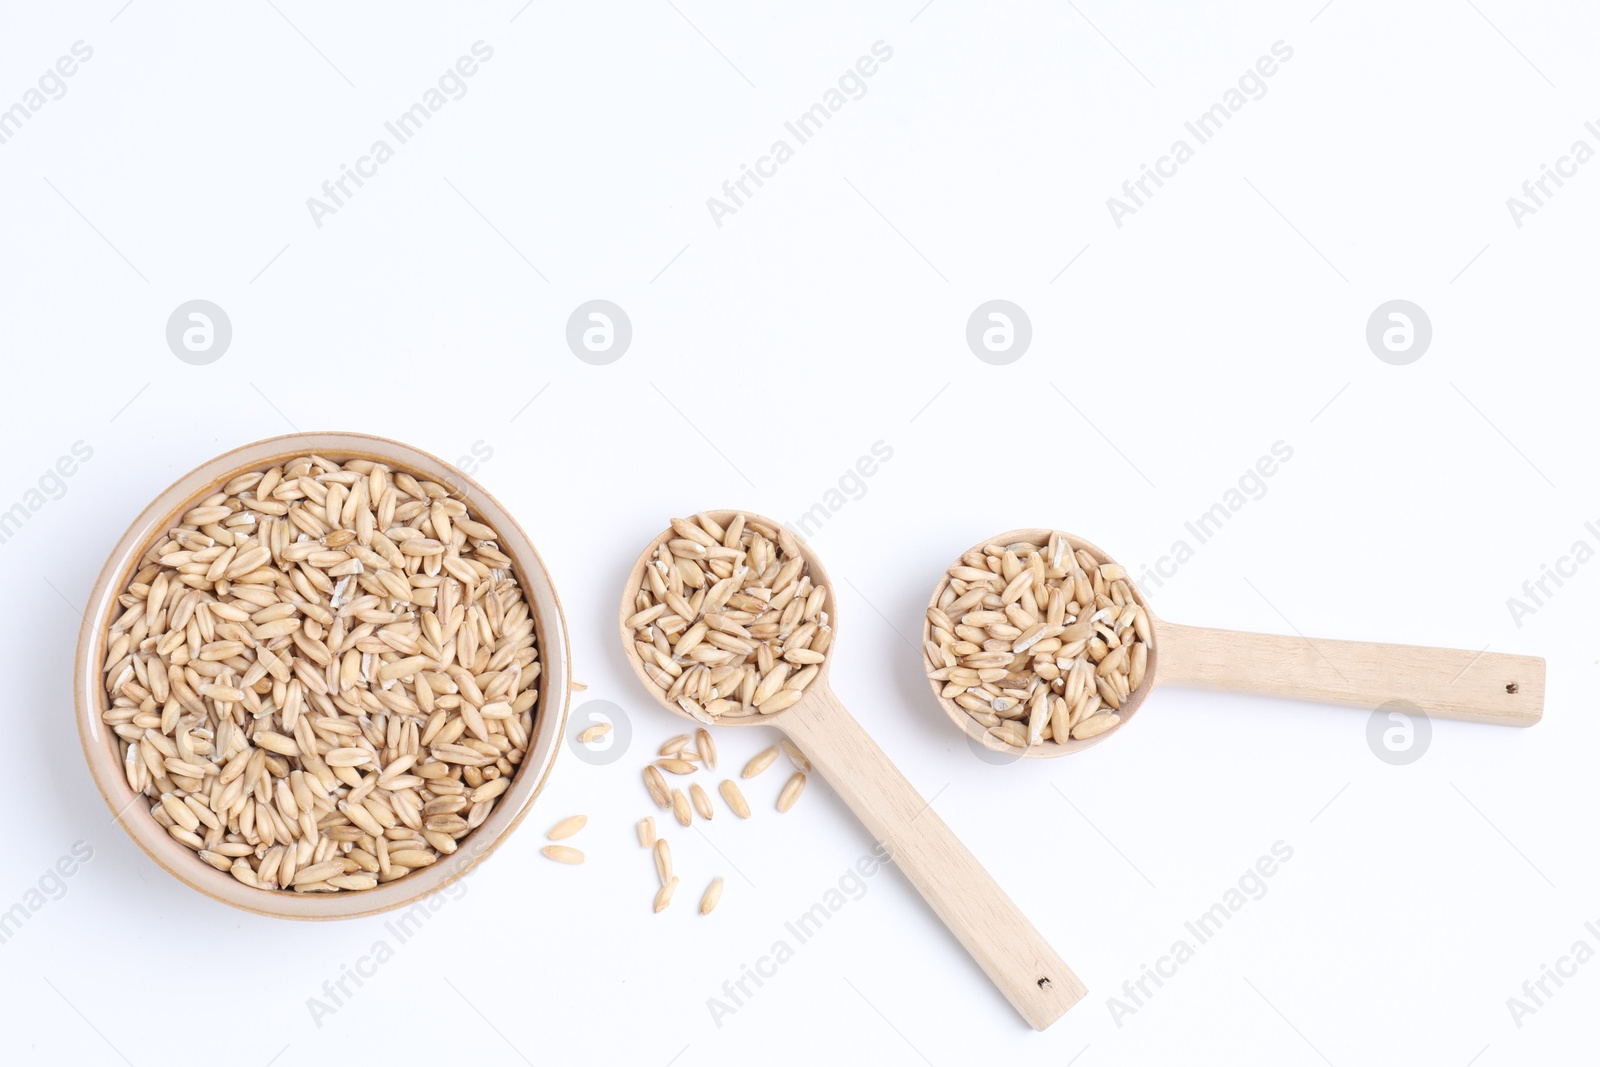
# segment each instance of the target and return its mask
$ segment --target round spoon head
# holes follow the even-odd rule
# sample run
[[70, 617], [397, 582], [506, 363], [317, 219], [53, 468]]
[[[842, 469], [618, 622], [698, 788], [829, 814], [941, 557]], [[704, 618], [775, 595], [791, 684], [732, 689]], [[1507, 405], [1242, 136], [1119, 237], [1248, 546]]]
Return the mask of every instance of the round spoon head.
[[[622, 595], [618, 616], [619, 634], [625, 654], [634, 673], [657, 703], [679, 716], [709, 725], [756, 725], [768, 723], [805, 703], [804, 699], [787, 709], [769, 713], [754, 709], [741, 715], [727, 714], [699, 718], [674, 701], [670, 700], [646, 670], [646, 665], [635, 643], [635, 630], [626, 623], [639, 610], [635, 599], [646, 579], [646, 571], [662, 546], [681, 535], [670, 527], [650, 541], [639, 556], [629, 574]], [[726, 529], [742, 514], [747, 524], [757, 524], [771, 530], [785, 556], [803, 559], [813, 587], [825, 589], [822, 609], [836, 637], [837, 629], [834, 588], [819, 560], [807, 545], [773, 520], [749, 511], [713, 510], [698, 513], [687, 521], [694, 522], [700, 517], [709, 518], [715, 525]], [[831, 658], [831, 649], [817, 666], [817, 674], [805, 689], [806, 697], [825, 689]], [[707, 574], [708, 583], [717, 580]]]
[[[1149, 644], [1145, 675], [1140, 685], [1131, 691], [1116, 710], [1121, 719], [1120, 723], [1095, 736], [1061, 742], [1050, 740], [1023, 747], [1014, 746], [995, 736], [953, 699], [943, 696], [944, 682], [929, 678], [935, 698], [952, 721], [976, 743], [994, 752], [1029, 758], [1057, 757], [1078, 752], [1098, 744], [1124, 729], [1140, 707], [1155, 681], [1159, 651], [1153, 639]], [[981, 553], [986, 546], [1025, 544], [1044, 550], [1055, 531], [1048, 529], [1020, 529], [1006, 532], [984, 540], [967, 551]], [[1116, 562], [1098, 547], [1071, 534], [1063, 534], [1073, 551], [1084, 551], [1100, 565]], [[925, 615], [923, 629], [925, 671], [932, 672], [938, 665], [932, 660], [933, 624]], [[938, 608], [951, 579], [948, 567], [937, 582], [929, 601], [929, 608]], [[1155, 618], [1138, 587], [1129, 579], [1127, 584], [1134, 600], [1148, 615], [1153, 637]]]

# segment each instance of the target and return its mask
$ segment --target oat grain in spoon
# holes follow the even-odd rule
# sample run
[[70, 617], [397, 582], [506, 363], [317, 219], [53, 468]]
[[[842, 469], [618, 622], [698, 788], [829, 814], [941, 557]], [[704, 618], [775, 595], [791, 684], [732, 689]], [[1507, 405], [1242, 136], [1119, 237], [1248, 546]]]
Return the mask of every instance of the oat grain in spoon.
[[1123, 722], [1119, 710], [1145, 680], [1153, 638], [1151, 620], [1121, 566], [1099, 558], [1058, 531], [1041, 544], [1024, 541], [992, 543], [971, 549], [949, 569], [927, 612], [924, 651], [929, 678], [938, 684], [939, 696], [953, 701], [1000, 743], [1020, 749], [1097, 737]]
[[815, 584], [797, 542], [788, 530], [737, 514], [724, 526], [703, 512], [692, 519], [672, 519], [672, 535], [653, 550], [633, 599], [634, 612], [625, 620], [648, 678], [666, 700], [701, 722], [769, 715], [796, 705], [818, 673], [833, 639], [826, 586]]

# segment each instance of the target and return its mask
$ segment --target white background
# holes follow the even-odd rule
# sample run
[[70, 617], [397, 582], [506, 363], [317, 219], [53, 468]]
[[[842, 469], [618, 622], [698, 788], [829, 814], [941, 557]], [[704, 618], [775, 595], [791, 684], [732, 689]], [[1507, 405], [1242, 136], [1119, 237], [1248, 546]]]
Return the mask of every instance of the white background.
[[[0, 510], [81, 439], [94, 457], [0, 549], [8, 686], [0, 908], [11, 907], [79, 840], [94, 857], [0, 949], [0, 1041], [8, 1061], [149, 1064], [208, 1055], [243, 1065], [473, 1057], [484, 1063], [1023, 1063], [1496, 1064], [1591, 1062], [1600, 962], [1586, 965], [1518, 1028], [1505, 1002], [1600, 920], [1593, 839], [1596, 564], [1517, 626], [1505, 602], [1600, 520], [1589, 441], [1599, 163], [1589, 165], [1518, 229], [1504, 202], [1598, 120], [1592, 8], [1481, 1], [1130, 5], [821, 4], [774, 12], [705, 0], [597, 5], [503, 2], [449, 13], [418, 5], [8, 4], [0, 28], [0, 108], [12, 105], [79, 39], [95, 55], [0, 151], [6, 385]], [[533, 534], [567, 606], [576, 676], [631, 717], [634, 751], [608, 767], [563, 754], [525, 826], [342, 1009], [316, 1026], [306, 1001], [385, 936], [382, 919], [298, 926], [238, 913], [182, 887], [137, 852], [91, 786], [73, 726], [70, 670], [81, 605], [113, 540], [155, 492], [212, 454], [291, 429], [352, 429], [397, 437], [452, 460], [480, 442], [494, 453], [476, 472]], [[667, 914], [650, 913], [654, 874], [632, 827], [650, 808], [636, 769], [679, 724], [644, 698], [615, 645], [616, 598], [628, 564], [669, 515], [729, 505], [794, 520], [880, 439], [894, 456], [812, 539], [840, 587], [835, 690], [1089, 985], [1091, 995], [1043, 1035], [1028, 1031], [896, 871], [884, 871], [720, 1028], [706, 1006], [872, 845], [820, 779], [786, 817], [773, 812], [777, 771], [751, 783], [755, 818], [671, 832], [685, 886]], [[927, 591], [956, 552], [1002, 529], [1053, 524], [1093, 540], [1139, 571], [1280, 439], [1294, 459], [1151, 599], [1163, 617], [1199, 624], [1544, 655], [1550, 668], [1546, 721], [1528, 732], [1439, 721], [1420, 761], [1391, 767], [1368, 749], [1365, 711], [1163, 689], [1126, 732], [1084, 756], [996, 768], [977, 759], [928, 695], [913, 645]], [[305, 205], [479, 39], [495, 50], [467, 87], [319, 230]], [[1281, 39], [1295, 50], [1266, 87], [1120, 230], [1105, 203]], [[719, 229], [704, 204], [881, 39], [895, 51], [854, 100]], [[1120, 1027], [1108, 1003], [1281, 839], [1294, 859]], [[1381, 363], [1364, 342], [1367, 316], [1395, 297], [1418, 302], [1433, 320], [1433, 346], [1409, 367]], [[626, 308], [635, 339], [614, 365], [580, 363], [563, 340], [568, 314], [594, 297]], [[1033, 346], [1009, 367], [982, 364], [964, 343], [967, 316], [994, 297], [1027, 309]], [[195, 297], [227, 310], [233, 345], [209, 367], [180, 363], [164, 342], [167, 316]], [[546, 826], [581, 810], [586, 866], [563, 868], [539, 856]], [[722, 732], [726, 768], [773, 740], [764, 731]], [[722, 873], [728, 890], [713, 917], [693, 914], [699, 888]]]

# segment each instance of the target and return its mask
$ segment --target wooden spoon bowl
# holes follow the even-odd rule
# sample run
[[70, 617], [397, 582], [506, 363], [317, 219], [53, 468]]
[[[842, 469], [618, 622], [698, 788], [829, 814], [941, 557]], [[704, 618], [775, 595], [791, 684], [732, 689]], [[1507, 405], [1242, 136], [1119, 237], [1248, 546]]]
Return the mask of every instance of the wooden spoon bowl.
[[[826, 692], [829, 672], [833, 657], [829, 653], [819, 665], [817, 675], [807, 689], [807, 697], [793, 707], [776, 713], [717, 717], [710, 721], [696, 719], [676, 703], [668, 701], [646, 671], [644, 662], [634, 644], [633, 632], [626, 624], [635, 611], [633, 599], [644, 583], [646, 569], [662, 545], [678, 535], [670, 527], [649, 542], [641, 553], [629, 574], [619, 608], [618, 623], [626, 658], [637, 678], [660, 704], [675, 714], [707, 725], [730, 726], [778, 725], [781, 717], [806, 705], [814, 694]], [[837, 637], [838, 628], [835, 589], [820, 561], [798, 537], [796, 541], [814, 586], [826, 589], [823, 608]], [[739, 514], [776, 530], [782, 525], [754, 513], [731, 510], [714, 510], [700, 512], [726, 528]]]
[[[1057, 757], [1081, 752], [1123, 731], [1156, 685], [1231, 691], [1374, 709], [1391, 702], [1431, 717], [1513, 726], [1531, 726], [1542, 718], [1546, 666], [1541, 658], [1475, 651], [1238, 632], [1164, 622], [1152, 611], [1138, 585], [1129, 580], [1131, 594], [1150, 616], [1152, 635], [1145, 678], [1116, 711], [1123, 721], [1095, 737], [1057, 742], [1053, 740], [1019, 749], [996, 737], [953, 700], [942, 695], [942, 682], [929, 679], [935, 697], [952, 721], [977, 744], [998, 753], [1029, 758]], [[1044, 547], [1055, 530], [1022, 528], [987, 538], [968, 551], [980, 551], [988, 545], [1023, 543]], [[1102, 564], [1115, 561], [1095, 545], [1064, 533], [1073, 550], [1083, 550]], [[928, 606], [936, 608], [950, 580], [948, 568], [935, 586]], [[935, 669], [927, 651], [933, 625], [924, 617], [924, 670]]]
[[[953, 721], [965, 731], [975, 744], [1002, 755], [1041, 758], [1071, 754], [1097, 745], [1126, 727], [1152, 688], [1157, 672], [1160, 641], [1151, 642], [1145, 679], [1123, 702], [1117, 713], [1123, 721], [1110, 729], [1093, 737], [1060, 742], [1053, 740], [1023, 748], [1010, 745], [995, 736], [952, 699], [942, 695], [942, 682], [929, 679], [936, 699]], [[1054, 531], [1047, 529], [1020, 529], [1003, 533], [979, 543], [967, 551], [981, 551], [988, 545], [1028, 544], [1044, 549]], [[1073, 551], [1085, 551], [1100, 564], [1116, 562], [1096, 546], [1071, 535], [1064, 535]], [[948, 567], [936, 585], [929, 601], [929, 608], [937, 607], [951, 580]], [[932, 640], [932, 624], [925, 614], [923, 623], [924, 671], [933, 670], [926, 648]], [[1129, 586], [1137, 603], [1150, 612], [1142, 593], [1130, 580]]]
[[[798, 703], [772, 714], [709, 717], [714, 725], [773, 725], [792, 740], [880, 842], [893, 860], [1026, 1021], [1042, 1031], [1086, 994], [1081, 982], [832, 693], [827, 680], [836, 641]], [[618, 615], [620, 639], [633, 671], [656, 702], [675, 715], [704, 723], [666, 697], [646, 671], [627, 620], [636, 612], [635, 599], [658, 548], [677, 535], [670, 527], [648, 543], [628, 576]], [[827, 587], [826, 609], [837, 634], [834, 590], [820, 561], [802, 542], [797, 544], [814, 584]], [[702, 513], [725, 528], [740, 513], [729, 510]], [[781, 524], [746, 511], [746, 519], [780, 530]]]

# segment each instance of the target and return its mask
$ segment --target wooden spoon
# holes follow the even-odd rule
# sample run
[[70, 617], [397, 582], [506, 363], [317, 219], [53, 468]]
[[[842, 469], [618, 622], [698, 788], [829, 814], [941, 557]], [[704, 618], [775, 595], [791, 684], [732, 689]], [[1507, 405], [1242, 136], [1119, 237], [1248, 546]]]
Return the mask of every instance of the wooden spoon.
[[[828, 688], [831, 650], [800, 702], [774, 714], [716, 718], [716, 726], [771, 725], [784, 733], [799, 747], [889, 853], [891, 857], [1008, 1000], [1035, 1030], [1044, 1030], [1086, 994], [1086, 988]], [[626, 621], [635, 611], [634, 600], [658, 546], [677, 535], [669, 528], [648, 545], [629, 574], [619, 613], [620, 640], [635, 673], [656, 701], [676, 715], [693, 718], [664, 695], [647, 674]], [[837, 609], [833, 586], [815, 555], [803, 545], [799, 547], [813, 583], [828, 589], [825, 607], [837, 633]], [[739, 512], [714, 510], [705, 514], [726, 527]], [[746, 511], [746, 518], [781, 530], [781, 525]]]
[[[1153, 632], [1145, 680], [1118, 708], [1122, 723], [1094, 737], [1016, 748], [991, 734], [954, 701], [941, 695], [942, 683], [931, 680], [933, 692], [945, 711], [974, 741], [993, 751], [1035, 758], [1067, 755], [1094, 746], [1124, 729], [1156, 684], [1249, 693], [1375, 709], [1391, 701], [1434, 717], [1513, 726], [1531, 726], [1542, 719], [1545, 667], [1543, 658], [1471, 651], [1249, 633], [1181, 625], [1159, 620], [1131, 579], [1128, 584], [1136, 601], [1149, 613]], [[1053, 530], [1021, 529], [1000, 534], [973, 547], [1022, 543], [1045, 547]], [[1068, 533], [1068, 543], [1103, 564], [1114, 562], [1099, 548]], [[948, 570], [938, 582], [928, 604], [935, 608], [949, 581]], [[924, 650], [932, 637], [930, 623], [924, 620]], [[925, 668], [933, 669], [924, 651]]]

